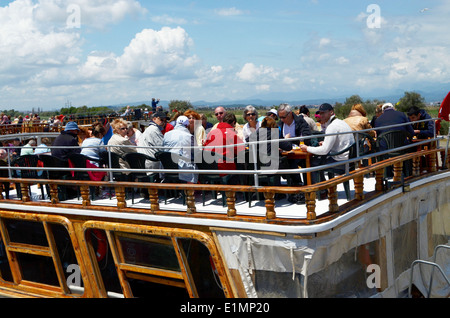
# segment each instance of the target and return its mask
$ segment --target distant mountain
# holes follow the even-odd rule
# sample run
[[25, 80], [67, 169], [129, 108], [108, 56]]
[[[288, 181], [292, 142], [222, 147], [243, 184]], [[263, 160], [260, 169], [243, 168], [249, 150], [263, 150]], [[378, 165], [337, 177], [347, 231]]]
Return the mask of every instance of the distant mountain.
[[[310, 97], [301, 97], [299, 93], [287, 93], [279, 92], [277, 93], [269, 93], [242, 99], [237, 99], [233, 100], [229, 99], [217, 101], [210, 101], [200, 100], [191, 102], [194, 107], [211, 107], [237, 105], [241, 106], [246, 105], [263, 106], [268, 107], [280, 105], [282, 103], [288, 103], [292, 105], [319, 105], [326, 102], [332, 104], [337, 102], [344, 103], [347, 98], [356, 94], [350, 94], [343, 96], [332, 96], [331, 93], [320, 98]], [[377, 100], [395, 103], [404, 96], [405, 91], [414, 91], [418, 93], [429, 103], [441, 102], [450, 90], [450, 83], [440, 84], [442, 85], [425, 86], [418, 90], [406, 89], [403, 90], [399, 89], [393, 91], [381, 93], [371, 93], [366, 95], [358, 94], [363, 100]], [[140, 101], [111, 105], [111, 107], [121, 108], [128, 105], [133, 106], [145, 104], [151, 106], [151, 99], [144, 101]], [[159, 104], [167, 110], [170, 101], [166, 100], [161, 100]]]

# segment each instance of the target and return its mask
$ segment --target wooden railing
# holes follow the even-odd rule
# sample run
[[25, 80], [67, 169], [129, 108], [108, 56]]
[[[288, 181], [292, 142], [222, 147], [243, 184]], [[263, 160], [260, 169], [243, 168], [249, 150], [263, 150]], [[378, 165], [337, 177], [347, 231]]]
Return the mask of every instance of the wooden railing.
[[[27, 121], [20, 124], [8, 124], [0, 125], [0, 135], [9, 135], [25, 133], [31, 133], [54, 132], [60, 132], [64, 127], [65, 123], [61, 123], [53, 125], [49, 123], [37, 122]], [[77, 118], [73, 120], [79, 125], [91, 125], [95, 123], [99, 119], [105, 117], [94, 116], [83, 118]], [[134, 116], [120, 117], [126, 120], [132, 121]], [[109, 121], [119, 117], [107, 117]]]
[[[282, 186], [221, 185], [201, 184], [122, 182], [32, 179], [22, 179], [0, 178], [0, 182], [12, 182], [21, 184], [22, 200], [6, 200], [0, 194], [0, 200], [28, 205], [56, 206], [64, 208], [79, 208], [79, 204], [59, 202], [58, 195], [58, 185], [80, 187], [82, 206], [89, 209], [116, 212], [134, 212], [166, 215], [208, 218], [254, 222], [262, 222], [286, 224], [310, 224], [323, 222], [359, 205], [366, 200], [382, 195], [387, 190], [384, 183], [384, 170], [390, 166], [394, 167], [393, 188], [401, 186], [403, 163], [407, 160], [413, 160], [412, 176], [403, 179], [404, 182], [409, 182], [423, 176], [437, 173], [440, 168], [448, 168], [449, 163], [447, 158], [439, 168], [437, 163], [437, 154], [441, 153], [443, 149], [434, 149], [422, 150], [377, 162], [366, 167], [358, 166], [353, 171], [313, 185], [296, 187]], [[276, 193], [291, 194], [299, 192], [305, 193], [306, 201], [307, 217], [303, 219], [289, 219], [277, 217], [274, 198]], [[195, 203], [195, 191], [226, 191], [226, 214], [198, 212]], [[263, 193], [265, 197], [265, 216], [247, 216], [236, 210], [236, 196], [238, 192]], [[181, 190], [185, 192], [186, 202], [185, 208], [174, 211], [160, 209], [158, 190]], [[115, 189], [117, 206], [111, 206], [97, 205], [91, 201], [90, 189], [92, 187], [110, 187]], [[125, 188], [135, 188], [146, 189], [149, 194], [150, 203], [148, 208], [127, 207]], [[337, 185], [353, 180], [355, 187], [355, 198], [342, 206], [338, 206], [337, 193]], [[37, 183], [48, 186], [50, 190], [50, 201], [32, 201], [28, 194], [28, 186]], [[316, 212], [316, 191], [328, 190], [329, 212], [317, 217]], [[375, 173], [376, 184], [375, 191], [364, 193], [364, 176]], [[427, 156], [429, 165], [420, 169], [420, 161], [422, 156]], [[422, 169], [426, 169], [426, 173], [422, 174]]]

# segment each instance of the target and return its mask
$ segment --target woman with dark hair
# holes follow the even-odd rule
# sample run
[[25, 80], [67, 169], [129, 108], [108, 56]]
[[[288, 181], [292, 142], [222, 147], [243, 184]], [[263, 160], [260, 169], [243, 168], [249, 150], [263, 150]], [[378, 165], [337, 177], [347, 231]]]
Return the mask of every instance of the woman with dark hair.
[[[102, 139], [106, 132], [105, 128], [99, 123], [94, 123], [92, 129], [92, 136], [83, 140], [81, 147], [82, 147], [81, 154], [91, 158], [99, 160], [100, 158], [100, 153], [106, 151], [103, 143]], [[95, 161], [92, 161], [93, 164], [98, 165]]]

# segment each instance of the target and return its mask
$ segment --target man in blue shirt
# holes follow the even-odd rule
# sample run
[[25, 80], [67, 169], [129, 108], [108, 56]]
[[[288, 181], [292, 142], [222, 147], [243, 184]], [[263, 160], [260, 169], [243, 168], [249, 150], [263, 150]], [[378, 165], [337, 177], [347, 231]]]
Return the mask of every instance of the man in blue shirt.
[[[416, 106], [414, 106], [409, 109], [407, 114], [411, 122], [414, 122], [413, 127], [415, 136], [419, 139], [424, 139], [434, 137], [435, 128], [434, 123], [431, 116], [422, 109], [420, 109]], [[422, 120], [426, 119], [430, 119], [429, 121], [423, 122], [416, 122]]]
[[[377, 119], [375, 124], [375, 128], [383, 127], [388, 126], [399, 124], [408, 123], [410, 122], [406, 115], [402, 112], [395, 110], [393, 105], [390, 103], [385, 103], [382, 107], [383, 112]], [[376, 132], [378, 136], [382, 133], [393, 130], [405, 130], [409, 134], [411, 139], [414, 135], [414, 131], [411, 125], [402, 125], [404, 126], [392, 127], [384, 129], [377, 129]], [[381, 150], [386, 150], [386, 146], [381, 143]], [[410, 143], [409, 140], [405, 140], [405, 145]]]
[[156, 113], [157, 104], [158, 104], [160, 100], [159, 99], [157, 100], [154, 99], [156, 98], [152, 98], [152, 112], [155, 113]]

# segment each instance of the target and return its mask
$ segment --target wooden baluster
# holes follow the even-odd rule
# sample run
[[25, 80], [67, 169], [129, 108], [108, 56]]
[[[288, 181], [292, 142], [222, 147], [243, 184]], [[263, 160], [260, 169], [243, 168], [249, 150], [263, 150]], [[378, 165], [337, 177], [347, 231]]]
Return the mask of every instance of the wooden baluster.
[[120, 209], [126, 208], [127, 206], [126, 200], [125, 187], [114, 187], [117, 200], [117, 207]]
[[364, 176], [360, 175], [362, 176], [355, 177], [354, 181], [355, 191], [355, 199], [358, 200], [364, 200]]
[[195, 198], [195, 190], [185, 190], [184, 189], [186, 198], [187, 212], [188, 214], [192, 214], [196, 213]]
[[58, 185], [53, 183], [52, 183], [49, 185], [50, 189], [50, 196], [51, 202], [52, 204], [56, 204], [59, 203], [58, 190]]
[[435, 151], [434, 153], [430, 154], [429, 157], [429, 166], [430, 172], [436, 172], [437, 170], [437, 155]]
[[149, 195], [151, 211], [154, 213], [155, 213], [160, 210], [158, 193], [158, 189], [151, 188], [151, 189], [147, 190], [149, 191]]
[[274, 219], [276, 218], [275, 207], [275, 203], [274, 196], [275, 198], [275, 193], [270, 192], [266, 192], [264, 193], [265, 197], [266, 214], [266, 218], [270, 220]]
[[376, 170], [376, 191], [383, 191], [383, 182], [384, 172], [384, 168], [380, 168], [382, 169]]
[[228, 191], [224, 194], [226, 194], [227, 210], [227, 216], [230, 217], [235, 217], [237, 214], [236, 207], [235, 209], [236, 196], [236, 192]]
[[29, 196], [29, 188], [28, 184], [22, 183], [20, 185], [22, 197], [22, 202], [30, 202], [31, 200]]
[[403, 162], [398, 162], [394, 164], [394, 169], [393, 167], [394, 173], [393, 181], [395, 182], [397, 182], [401, 181], [401, 178], [403, 166]]
[[338, 200], [337, 186], [333, 186], [329, 188], [328, 189], [329, 208], [330, 213], [331, 212], [337, 212], [339, 211], [339, 207], [337, 202]]
[[419, 176], [420, 174], [420, 164], [421, 158], [419, 157], [414, 157], [412, 162], [413, 166], [412, 172], [413, 176]]
[[316, 204], [316, 192], [314, 191], [310, 192], [305, 192], [305, 198], [307, 210], [307, 219], [310, 220], [315, 220], [316, 218], [315, 208]]
[[83, 186], [80, 186], [80, 190], [82, 199], [82, 205], [85, 206], [90, 206], [91, 204], [90, 195], [89, 186], [85, 185], [81, 185]]

